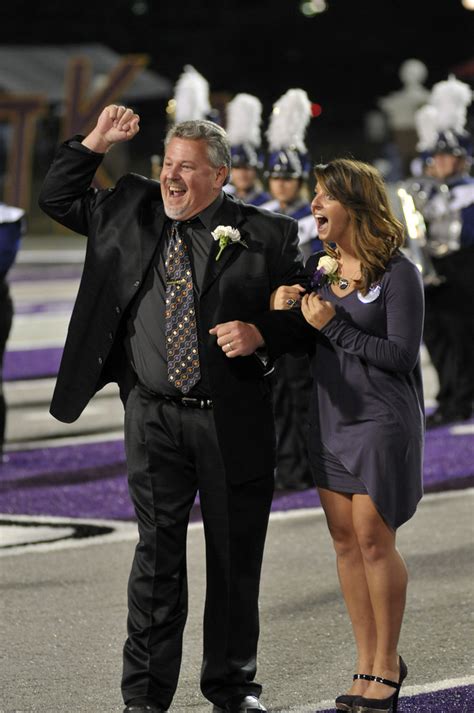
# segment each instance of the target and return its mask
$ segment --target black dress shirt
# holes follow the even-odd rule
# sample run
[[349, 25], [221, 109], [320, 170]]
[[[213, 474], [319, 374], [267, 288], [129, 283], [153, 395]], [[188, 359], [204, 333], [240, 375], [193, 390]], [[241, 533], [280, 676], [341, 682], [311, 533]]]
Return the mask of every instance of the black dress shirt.
[[[182, 394], [168, 380], [167, 358], [165, 333], [165, 310], [166, 288], [165, 263], [172, 221], [168, 220], [164, 228], [164, 234], [155, 253], [152, 263], [128, 316], [125, 346], [130, 362], [137, 375], [139, 382], [153, 392], [165, 395], [176, 396]], [[223, 198], [222, 192], [213, 202], [196, 217], [182, 223], [182, 232], [187, 245], [192, 268], [199, 346], [201, 379], [186, 396], [205, 398], [210, 398], [209, 385], [204, 353], [200, 336], [199, 298], [203, 282], [210, 251], [214, 240], [211, 233], [212, 220], [222, 204]]]

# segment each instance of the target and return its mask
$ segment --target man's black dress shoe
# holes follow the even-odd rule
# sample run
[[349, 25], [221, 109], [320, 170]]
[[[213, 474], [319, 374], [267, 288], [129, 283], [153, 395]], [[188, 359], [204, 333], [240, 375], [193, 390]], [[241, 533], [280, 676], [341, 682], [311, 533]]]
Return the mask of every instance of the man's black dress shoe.
[[122, 713], [165, 713], [164, 709], [158, 707], [152, 704], [148, 704], [146, 703], [142, 704], [138, 703], [129, 703], [126, 707]]
[[213, 706], [213, 713], [267, 713], [266, 708], [262, 705], [257, 697], [252, 695], [246, 696], [237, 696], [232, 698], [227, 701], [224, 707]]

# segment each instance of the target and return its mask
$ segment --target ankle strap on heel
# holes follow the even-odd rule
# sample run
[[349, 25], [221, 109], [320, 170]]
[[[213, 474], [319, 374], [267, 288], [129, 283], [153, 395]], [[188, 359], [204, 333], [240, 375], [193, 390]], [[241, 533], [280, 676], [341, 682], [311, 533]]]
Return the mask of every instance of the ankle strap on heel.
[[376, 677], [372, 675], [364, 674], [354, 674], [353, 676], [353, 680], [362, 680], [371, 681], [376, 680]]
[[401, 685], [400, 683], [381, 677], [377, 676], [372, 676], [371, 679], [372, 680], [378, 683], [380, 683], [394, 688], [398, 690], [400, 689]]

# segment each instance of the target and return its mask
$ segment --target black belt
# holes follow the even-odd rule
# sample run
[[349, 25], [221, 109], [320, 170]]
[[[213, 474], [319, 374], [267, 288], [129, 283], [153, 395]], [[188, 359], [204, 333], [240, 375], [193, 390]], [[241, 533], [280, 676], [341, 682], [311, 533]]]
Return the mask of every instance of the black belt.
[[213, 403], [211, 399], [169, 395], [164, 395], [154, 392], [140, 384], [139, 383], [139, 388], [148, 394], [158, 399], [168, 401], [187, 408], [212, 409], [213, 407]]
[[175, 403], [178, 405], [189, 408], [212, 409], [213, 407], [213, 403], [211, 399], [198, 398], [161, 395], [157, 395], [157, 399], [158, 398]]

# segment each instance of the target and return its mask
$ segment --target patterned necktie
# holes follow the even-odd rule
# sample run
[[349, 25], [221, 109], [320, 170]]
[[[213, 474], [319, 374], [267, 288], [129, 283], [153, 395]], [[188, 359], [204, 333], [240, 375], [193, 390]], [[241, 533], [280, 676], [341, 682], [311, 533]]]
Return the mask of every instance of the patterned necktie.
[[187, 247], [180, 233], [180, 223], [175, 220], [172, 224], [169, 246], [165, 264], [165, 268], [167, 284], [166, 291], [165, 327], [166, 335], [168, 370], [168, 380], [185, 395], [201, 379], [195, 311], [192, 272]]

